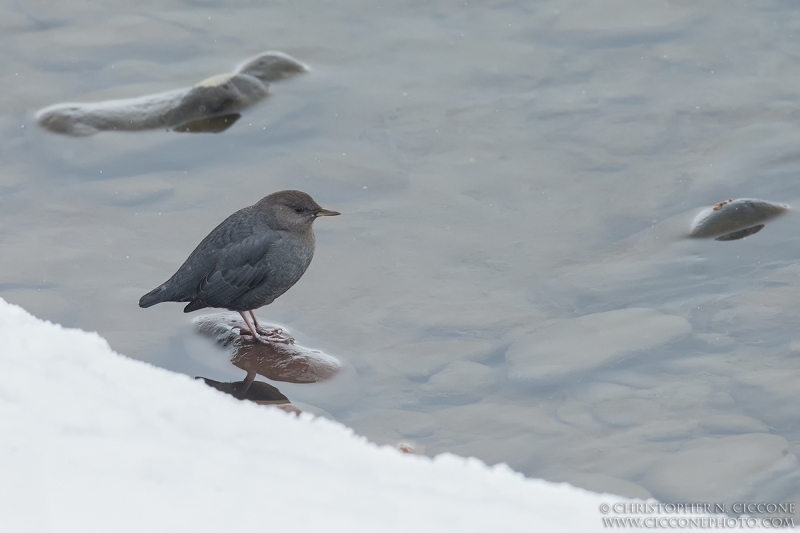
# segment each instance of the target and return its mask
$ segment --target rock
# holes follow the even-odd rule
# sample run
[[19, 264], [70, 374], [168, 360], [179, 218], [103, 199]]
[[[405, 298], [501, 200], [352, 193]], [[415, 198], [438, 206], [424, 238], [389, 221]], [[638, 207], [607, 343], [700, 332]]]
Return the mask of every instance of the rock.
[[177, 127], [191, 123], [195, 123], [207, 120], [211, 117], [230, 116], [257, 102], [262, 100], [268, 96], [267, 85], [255, 78], [245, 74], [235, 73], [211, 77], [197, 84], [182, 96], [181, 100], [163, 114], [162, 119], [165, 125], [169, 127]]
[[[271, 380], [297, 383], [311, 383], [330, 378], [339, 372], [341, 365], [339, 360], [318, 350], [314, 350], [295, 344], [253, 342], [242, 337], [239, 332], [246, 327], [238, 313], [218, 313], [209, 315], [203, 315], [194, 319], [194, 324], [200, 332], [215, 339], [219, 343], [228, 348], [232, 363], [247, 372], [249, 382], [258, 374]], [[274, 328], [278, 326], [259, 321], [265, 328]]]
[[664, 502], [691, 501], [704, 502], [741, 501], [761, 482], [784, 473], [788, 469], [796, 468], [797, 459], [789, 451], [789, 442], [780, 436], [764, 433], [753, 433], [741, 435], [721, 437], [707, 437], [688, 442], [683, 449], [665, 456], [645, 473], [644, 485], [650, 489], [654, 496]]
[[278, 51], [268, 51], [252, 58], [246, 60], [235, 69], [236, 73], [248, 75], [260, 80], [264, 83], [271, 83], [279, 81], [307, 72], [310, 68], [289, 55]]
[[785, 213], [789, 209], [788, 205], [780, 204], [758, 199], [744, 198], [724, 201], [704, 210], [696, 216], [692, 224], [690, 234], [691, 238], [714, 238], [720, 241], [726, 241], [740, 239], [760, 231], [764, 226], [765, 222]]
[[506, 353], [505, 357], [509, 367], [509, 379], [520, 382], [545, 382], [565, 378], [573, 374], [586, 371], [623, 360], [636, 352], [651, 350], [667, 343], [688, 335], [692, 329], [688, 321], [682, 317], [667, 315], [653, 309], [633, 308], [592, 314], [573, 319], [563, 319], [553, 320], [513, 343]]
[[221, 132], [234, 124], [239, 117], [239, 112], [268, 97], [268, 83], [282, 80], [307, 71], [307, 67], [293, 58], [281, 52], [266, 52], [242, 63], [233, 73], [212, 76], [194, 86], [136, 98], [89, 103], [59, 104], [42, 109], [35, 116], [41, 126], [53, 132], [76, 136], [89, 136], [104, 130], [134, 131], [150, 129], [171, 128], [180, 132]]
[[396, 445], [396, 446], [399, 451], [405, 454], [411, 454], [415, 453], [414, 447], [412, 444], [405, 442], [401, 442]]
[[428, 382], [420, 387], [419, 392], [422, 397], [430, 402], [439, 403], [461, 404], [479, 401], [494, 384], [493, 373], [489, 367], [479, 363], [458, 360], [452, 362], [431, 377]]

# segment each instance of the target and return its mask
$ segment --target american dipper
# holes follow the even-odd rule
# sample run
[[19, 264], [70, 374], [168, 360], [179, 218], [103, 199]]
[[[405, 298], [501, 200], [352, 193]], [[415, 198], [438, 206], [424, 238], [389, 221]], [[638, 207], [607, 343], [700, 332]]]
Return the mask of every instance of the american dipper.
[[[221, 308], [239, 312], [255, 340], [264, 341], [288, 342], [285, 337], [280, 336], [280, 330], [264, 330], [268, 337], [262, 338], [258, 333], [259, 325], [252, 310], [271, 303], [295, 284], [308, 268], [314, 254], [315, 242], [312, 225], [318, 216], [335, 216], [341, 213], [321, 208], [308, 194], [299, 191], [287, 190], [268, 195], [254, 205], [242, 209], [231, 215], [204, 238], [174, 275], [169, 280], [140, 298], [139, 307], [146, 308], [161, 302], [189, 302], [183, 312], [190, 312], [208, 307]], [[248, 318], [244, 311], [249, 313], [253, 323]]]

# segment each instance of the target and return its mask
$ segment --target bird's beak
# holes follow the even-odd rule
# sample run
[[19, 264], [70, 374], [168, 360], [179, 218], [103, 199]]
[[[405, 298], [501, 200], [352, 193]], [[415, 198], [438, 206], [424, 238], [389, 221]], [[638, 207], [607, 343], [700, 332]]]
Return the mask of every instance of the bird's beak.
[[315, 213], [316, 218], [317, 217], [324, 216], [335, 216], [340, 215], [340, 213], [335, 211], [323, 209]]

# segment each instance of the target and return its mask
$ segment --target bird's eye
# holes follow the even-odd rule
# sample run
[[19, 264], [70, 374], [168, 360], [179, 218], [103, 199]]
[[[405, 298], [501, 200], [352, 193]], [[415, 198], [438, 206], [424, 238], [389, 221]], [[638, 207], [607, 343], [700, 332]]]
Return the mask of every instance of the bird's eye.
[[299, 213], [298, 214], [303, 212], [303, 209], [299, 207], [295, 207], [297, 208], [294, 208], [295, 213]]

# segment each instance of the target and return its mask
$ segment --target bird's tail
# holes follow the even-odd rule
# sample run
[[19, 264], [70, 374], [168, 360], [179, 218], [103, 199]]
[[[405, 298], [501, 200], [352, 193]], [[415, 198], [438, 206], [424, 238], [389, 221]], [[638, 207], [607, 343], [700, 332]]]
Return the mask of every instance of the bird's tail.
[[139, 301], [139, 306], [143, 308], [147, 308], [159, 303], [172, 300], [171, 299], [165, 283], [142, 296]]

